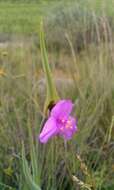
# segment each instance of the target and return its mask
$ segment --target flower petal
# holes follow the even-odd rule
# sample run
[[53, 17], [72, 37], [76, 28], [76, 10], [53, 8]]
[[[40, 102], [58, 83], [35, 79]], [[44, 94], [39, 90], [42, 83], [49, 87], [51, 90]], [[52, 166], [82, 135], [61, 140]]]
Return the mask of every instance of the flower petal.
[[78, 128], [77, 130], [77, 121], [75, 120], [76, 119], [70, 116], [66, 122], [65, 125], [61, 124], [63, 125], [59, 125], [59, 133], [62, 137], [63, 135], [63, 138], [67, 140], [71, 139], [75, 132], [77, 132]]
[[54, 117], [50, 117], [45, 124], [42, 131], [39, 136], [39, 139], [41, 143], [47, 143], [48, 139], [56, 135], [58, 130], [56, 125], [56, 121]]
[[73, 102], [72, 104], [71, 100], [60, 100], [53, 108], [51, 112], [51, 116], [55, 117], [56, 119], [60, 118], [61, 119], [67, 119], [72, 110], [73, 106]]

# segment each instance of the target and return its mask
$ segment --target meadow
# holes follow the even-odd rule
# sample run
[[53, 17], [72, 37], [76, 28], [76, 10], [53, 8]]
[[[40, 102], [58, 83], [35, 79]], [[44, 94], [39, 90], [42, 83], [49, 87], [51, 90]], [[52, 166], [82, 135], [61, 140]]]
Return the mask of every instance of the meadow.
[[[114, 92], [114, 47], [113, 43], [114, 29], [114, 0], [91, 0], [59, 1], [14, 1], [8, 0], [6, 1], [0, 1], [0, 190], [114, 190]], [[60, 99], [71, 99], [74, 104], [73, 115], [78, 121], [77, 126], [79, 131], [67, 142], [59, 136], [52, 137], [46, 144], [40, 143], [38, 137], [49, 115], [49, 106], [52, 101], [56, 101], [56, 89]], [[41, 20], [43, 20], [43, 32], [41, 26]], [[44, 113], [44, 105], [48, 112]], [[46, 64], [48, 69], [46, 70]]]

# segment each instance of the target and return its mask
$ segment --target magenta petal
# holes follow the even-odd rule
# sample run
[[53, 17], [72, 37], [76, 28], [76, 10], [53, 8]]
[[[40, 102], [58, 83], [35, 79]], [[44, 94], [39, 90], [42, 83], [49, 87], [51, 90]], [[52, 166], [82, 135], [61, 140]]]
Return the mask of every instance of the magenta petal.
[[39, 139], [41, 143], [47, 143], [48, 139], [56, 135], [58, 131], [56, 124], [56, 121], [54, 117], [50, 117], [45, 124], [42, 131], [39, 136]]
[[62, 118], [67, 119], [67, 118], [71, 112], [73, 107], [73, 102], [72, 104], [71, 100], [60, 100], [53, 108], [51, 112], [51, 116], [52, 116], [58, 119], [58, 118]]
[[59, 133], [59, 134], [64, 137], [64, 139], [68, 140], [71, 139], [74, 134], [75, 133], [76, 133], [78, 129], [77, 128], [77, 122], [74, 118], [70, 116], [66, 122], [67, 123], [63, 126], [64, 125], [59, 126], [59, 130], [60, 128]]

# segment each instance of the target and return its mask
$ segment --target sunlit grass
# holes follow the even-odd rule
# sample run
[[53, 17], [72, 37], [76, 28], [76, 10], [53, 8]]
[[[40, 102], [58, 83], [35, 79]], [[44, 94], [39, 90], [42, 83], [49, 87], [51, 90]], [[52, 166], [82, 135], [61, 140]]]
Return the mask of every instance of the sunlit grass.
[[[86, 10], [92, 10], [89, 17], [87, 12], [80, 12], [84, 2], [80, 0], [80, 6], [76, 6], [78, 11], [76, 15], [83, 16], [75, 20], [74, 10], [73, 6], [65, 9], [60, 9], [64, 4], [57, 4], [51, 3], [49, 8], [47, 2], [36, 7], [36, 3], [28, 4], [22, 3], [19, 5], [18, 3], [10, 4], [0, 3], [1, 24], [0, 29], [1, 32], [10, 32], [16, 34], [22, 34], [20, 40], [16, 35], [7, 45], [0, 48], [0, 143], [0, 189], [12, 189], [27, 190], [34, 187], [34, 183], [31, 184], [31, 179], [40, 186], [42, 190], [74, 190], [78, 187], [81, 189], [108, 190], [114, 190], [114, 183], [113, 179], [114, 173], [114, 150], [113, 146], [114, 136], [114, 132], [113, 128], [114, 122], [114, 60], [113, 52], [114, 50], [113, 39], [113, 25], [109, 18], [113, 15], [112, 0], [111, 4], [105, 5], [106, 1], [94, 1], [93, 5], [89, 0], [87, 0], [88, 6]], [[73, 115], [78, 117], [78, 132], [67, 145], [58, 136], [53, 139], [46, 145], [38, 145], [38, 135], [42, 126], [41, 122], [43, 119], [43, 109], [46, 92], [46, 83], [41, 63], [41, 53], [39, 47], [37, 38], [27, 38], [24, 34], [29, 34], [38, 33], [39, 15], [43, 15], [43, 10], [48, 11], [44, 13], [48, 15], [45, 21], [47, 46], [48, 48], [49, 61], [53, 74], [53, 79], [56, 83], [57, 89], [61, 99], [69, 98], [73, 100], [74, 105]], [[91, 37], [89, 42], [86, 33], [87, 28]], [[103, 6], [105, 6], [105, 17], [103, 14]], [[104, 25], [99, 21], [99, 14]], [[27, 176], [30, 180], [28, 185]], [[79, 38], [79, 42], [74, 40]], [[103, 25], [103, 30], [100, 29]], [[111, 11], [109, 14], [109, 8]], [[79, 45], [82, 45], [80, 49]]]
[[[56, 15], [57, 17], [58, 22], [63, 11], [63, 13], [62, 17], [65, 19], [60, 22], [65, 22], [69, 21], [64, 17], [67, 17], [66, 13], [68, 13], [68, 19], [69, 17], [69, 12], [72, 8], [72, 11], [77, 8], [77, 13], [75, 12], [77, 15], [77, 21], [75, 21], [78, 25], [78, 30], [81, 26], [82, 28], [81, 23], [78, 23], [80, 19], [81, 20], [84, 19], [83, 16], [86, 15], [85, 11], [87, 11], [87, 14], [90, 15], [88, 18], [91, 20], [91, 15], [91, 11], [96, 13], [97, 17], [103, 14], [105, 15], [106, 14], [109, 18], [113, 18], [114, 12], [113, 8], [114, 4], [114, 0], [110, 0], [110, 4], [109, 2], [108, 4], [106, 0], [95, 0], [91, 1], [89, 0], [85, 0], [84, 2], [81, 0], [80, 2], [76, 0], [75, 1], [71, 1], [69, 2], [68, 0], [59, 2], [55, 0], [56, 1], [45, 1], [47, 0], [39, 1], [31, 1], [27, 2], [21, 1], [10, 1], [10, 0], [5, 2], [3, 1], [0, 2], [0, 32], [2, 33], [6, 32], [4, 33], [27, 34], [37, 34], [37, 33], [39, 29], [39, 20], [41, 16], [48, 18], [50, 20], [56, 19]], [[78, 12], [79, 12], [81, 11], [81, 12], [78, 16]], [[60, 23], [56, 23], [57, 26]], [[72, 13], [70, 16], [73, 17]], [[79, 18], [80, 15], [82, 18]]]
[[[61, 98], [71, 98], [75, 103], [74, 115], [78, 115], [78, 125], [79, 131], [72, 141], [68, 143], [67, 155], [66, 155], [62, 140], [57, 138], [53, 140], [46, 147], [43, 153], [43, 148], [38, 150], [40, 156], [42, 151], [42, 157], [38, 158], [38, 164], [40, 164], [41, 179], [40, 183], [45, 187], [46, 184], [48, 190], [49, 189], [58, 186], [59, 189], [63, 189], [63, 187], [68, 186], [73, 189], [77, 185], [76, 181], [72, 179], [72, 175], [78, 177], [78, 180], [82, 180], [85, 184], [92, 185], [95, 189], [100, 188], [100, 186], [108, 185], [110, 179], [110, 175], [114, 175], [111, 166], [113, 163], [113, 152], [110, 146], [113, 140], [112, 119], [114, 111], [113, 106], [113, 65], [110, 61], [110, 54], [104, 50], [104, 45], [99, 47], [93, 46], [75, 55], [76, 62], [75, 63], [71, 53], [68, 55], [63, 54], [63, 57], [60, 56], [59, 65], [53, 67], [53, 65], [58, 59], [49, 54], [49, 55], [54, 74], [56, 72], [56, 81], [58, 76], [59, 78], [59, 83], [57, 82], [58, 88]], [[42, 77], [41, 68], [41, 55], [36, 46], [35, 48], [34, 46], [36, 54], [32, 55], [31, 46], [26, 48], [26, 43], [23, 48], [13, 49], [9, 47], [5, 50], [7, 54], [5, 57], [1, 54], [2, 63], [4, 70], [7, 74], [6, 76], [0, 78], [1, 91], [0, 92], [0, 102], [1, 106], [0, 110], [1, 130], [1, 147], [4, 151], [1, 155], [1, 159], [6, 161], [1, 166], [1, 181], [6, 184], [10, 185], [9, 178], [13, 180], [11, 184], [15, 183], [15, 188], [20, 183], [20, 189], [24, 188], [24, 182], [22, 177], [20, 174], [19, 164], [21, 156], [21, 140], [25, 141], [26, 155], [29, 161], [29, 149], [30, 145], [27, 131], [28, 127], [32, 127], [34, 139], [36, 142], [43, 111], [41, 103], [43, 97], [42, 95], [45, 84], [39, 89], [38, 79]], [[82, 162], [84, 162], [88, 168], [89, 176], [84, 173], [82, 163], [77, 159], [77, 155], [81, 156]], [[62, 90], [67, 84], [67, 76], [70, 76], [71, 83], [67, 86], [66, 90]], [[6, 172], [9, 167], [14, 171], [9, 177]], [[58, 73], [60, 72], [60, 67], [63, 73], [63, 77], [59, 77]], [[9, 158], [13, 158], [13, 162], [10, 166]], [[104, 159], [104, 156], [108, 156], [108, 160]], [[36, 77], [36, 71], [40, 74]], [[78, 69], [78, 73], [79, 77], [77, 77], [77, 67]], [[77, 174], [81, 172], [80, 178]], [[96, 51], [98, 47], [101, 51]], [[62, 86], [61, 81], [65, 81]], [[60, 66], [65, 65], [61, 68]], [[35, 58], [37, 54], [37, 59]], [[112, 136], [110, 133], [111, 130]]]

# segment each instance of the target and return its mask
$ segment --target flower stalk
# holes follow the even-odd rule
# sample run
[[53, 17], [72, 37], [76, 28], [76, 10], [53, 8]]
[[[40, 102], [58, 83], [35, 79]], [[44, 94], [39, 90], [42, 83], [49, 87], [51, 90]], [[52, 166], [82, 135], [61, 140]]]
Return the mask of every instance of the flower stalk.
[[51, 102], [55, 102], [60, 99], [59, 98], [57, 91], [56, 90], [56, 89], [53, 79], [53, 78], [49, 64], [48, 59], [46, 48], [45, 43], [45, 38], [43, 28], [43, 24], [41, 21], [40, 32], [40, 44], [41, 54], [43, 69], [45, 74], [46, 80], [47, 95], [46, 98], [44, 106], [44, 113], [46, 113], [48, 106], [50, 103]]

